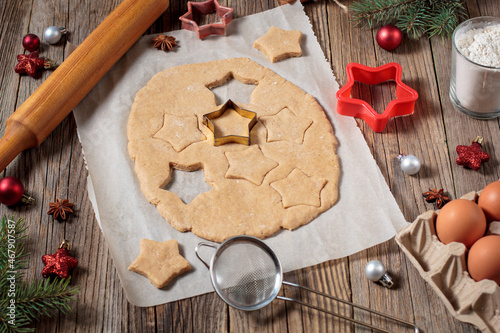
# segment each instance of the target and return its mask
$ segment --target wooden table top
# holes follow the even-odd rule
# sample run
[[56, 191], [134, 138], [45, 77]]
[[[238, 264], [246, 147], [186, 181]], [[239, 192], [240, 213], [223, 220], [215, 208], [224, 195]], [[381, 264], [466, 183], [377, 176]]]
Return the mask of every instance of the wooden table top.
[[[208, 294], [155, 307], [138, 308], [127, 302], [103, 236], [96, 221], [87, 193], [87, 173], [74, 119], [71, 113], [39, 147], [24, 152], [10, 164], [2, 176], [17, 176], [37, 202], [35, 206], [8, 208], [1, 204], [0, 213], [26, 218], [29, 226], [27, 247], [32, 254], [27, 279], [41, 278], [42, 263], [40, 257], [47, 253], [53, 253], [62, 239], [70, 239], [80, 264], [73, 274], [72, 284], [81, 286], [81, 292], [72, 304], [73, 314], [43, 320], [36, 325], [37, 331], [82, 332], [334, 332], [368, 331], [346, 321], [280, 301], [258, 311], [246, 313], [230, 308], [214, 293]], [[314, 31], [340, 85], [346, 82], [345, 66], [352, 61], [374, 67], [392, 61], [400, 63], [403, 68], [403, 81], [419, 92], [414, 115], [391, 120], [382, 133], [374, 133], [363, 121], [357, 121], [376, 161], [406, 219], [410, 221], [433, 206], [424, 200], [422, 193], [430, 188], [444, 188], [454, 199], [500, 178], [500, 135], [498, 119], [483, 121], [470, 118], [456, 110], [448, 97], [451, 41], [436, 38], [415, 41], [405, 38], [401, 46], [393, 52], [383, 51], [375, 42], [375, 31], [354, 27], [348, 16], [332, 0], [318, 0], [305, 3], [305, 11], [311, 21]], [[286, 274], [285, 279], [318, 289], [415, 323], [425, 332], [477, 332], [474, 327], [454, 319], [436, 294], [424, 280], [392, 239], [379, 245], [350, 256]], [[51, 72], [46, 70], [40, 80], [14, 73], [16, 55], [23, 53], [22, 38], [28, 31], [41, 36], [44, 29], [52, 25], [66, 27], [71, 33], [55, 46], [42, 45], [42, 55], [60, 63], [66, 56], [64, 42], [80, 43], [118, 4], [121, 0], [78, 0], [74, 1], [4, 0], [0, 2], [0, 72], [0, 128], [3, 135], [6, 120]], [[478, 134], [485, 138], [485, 149], [491, 156], [491, 160], [476, 171], [457, 166], [455, 147], [460, 144], [469, 144]], [[147, 32], [152, 33], [181, 29], [178, 17], [187, 11], [186, 0], [172, 0], [169, 8]], [[365, 263], [376, 258], [385, 263], [397, 286], [389, 290], [367, 280], [364, 274]], [[220, 4], [233, 7], [235, 18], [271, 9], [279, 5], [278, 0], [245, 1], [241, 0], [224, 1]], [[70, 198], [76, 205], [77, 212], [69, 223], [54, 222], [47, 214], [48, 204], [57, 198]], [[467, 7], [469, 16], [500, 16], [500, 7], [495, 0], [468, 0]], [[332, 310], [385, 327], [392, 331], [403, 332], [402, 327], [389, 325], [385, 321], [341, 305], [327, 305]], [[380, 109], [390, 101], [390, 94], [381, 87], [360, 87], [360, 95]], [[422, 170], [415, 176], [404, 175], [396, 156], [401, 153], [417, 155], [423, 164]], [[341, 1], [348, 6], [353, 1]]]

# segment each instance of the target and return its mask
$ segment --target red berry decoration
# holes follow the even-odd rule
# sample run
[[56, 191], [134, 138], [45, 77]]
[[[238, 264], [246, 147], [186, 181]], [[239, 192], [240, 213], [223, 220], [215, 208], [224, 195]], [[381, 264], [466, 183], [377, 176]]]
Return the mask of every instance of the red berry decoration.
[[21, 201], [27, 204], [34, 204], [34, 199], [29, 196], [24, 194], [24, 187], [20, 180], [15, 177], [10, 176], [4, 178], [0, 180], [0, 202], [8, 206], [13, 205]]
[[378, 31], [376, 35], [376, 40], [379, 46], [388, 51], [391, 51], [397, 48], [401, 44], [403, 37], [403, 35], [400, 29], [394, 25], [390, 24], [381, 27]]
[[52, 275], [56, 275], [60, 278], [68, 278], [71, 270], [77, 266], [78, 262], [76, 258], [69, 256], [69, 251], [70, 245], [67, 240], [63, 240], [58, 249], [56, 253], [50, 255], [46, 255], [42, 256], [42, 260], [45, 266], [42, 271], [42, 276], [46, 278]]
[[481, 136], [477, 136], [473, 141], [470, 146], [458, 145], [456, 148], [456, 150], [459, 155], [455, 163], [477, 171], [480, 167], [482, 163], [489, 161], [490, 155], [483, 151], [482, 150], [482, 145], [483, 139]]
[[27, 34], [23, 39], [23, 46], [26, 50], [30, 52], [34, 51], [38, 49], [40, 45], [40, 41], [39, 37], [34, 34]]

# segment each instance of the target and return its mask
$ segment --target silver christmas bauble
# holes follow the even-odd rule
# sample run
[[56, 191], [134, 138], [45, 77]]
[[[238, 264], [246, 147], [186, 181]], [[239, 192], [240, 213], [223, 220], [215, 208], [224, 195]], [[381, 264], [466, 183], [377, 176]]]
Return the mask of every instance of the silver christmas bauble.
[[368, 279], [372, 281], [377, 281], [386, 273], [386, 269], [382, 262], [381, 262], [377, 260], [372, 260], [366, 265], [365, 270], [365, 274]]
[[377, 260], [372, 260], [366, 265], [365, 270], [365, 274], [368, 279], [372, 281], [377, 282], [386, 287], [391, 288], [394, 284], [391, 277], [386, 273], [386, 269], [383, 263]]
[[43, 34], [43, 37], [46, 42], [50, 44], [57, 44], [61, 39], [62, 35], [66, 34], [67, 30], [65, 28], [61, 28], [53, 26], [48, 26], [45, 30]]
[[402, 154], [398, 156], [398, 158], [401, 162], [401, 168], [403, 172], [409, 175], [413, 175], [419, 172], [419, 171], [421, 167], [421, 163], [417, 157], [413, 155], [404, 155]]

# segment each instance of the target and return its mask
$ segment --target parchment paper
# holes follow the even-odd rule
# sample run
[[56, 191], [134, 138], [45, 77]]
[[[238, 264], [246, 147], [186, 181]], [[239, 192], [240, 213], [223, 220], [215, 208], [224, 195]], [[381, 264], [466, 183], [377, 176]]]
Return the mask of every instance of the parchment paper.
[[[207, 269], [195, 256], [194, 248], [202, 239], [190, 233], [180, 233], [161, 217], [154, 206], [147, 201], [140, 190], [133, 163], [127, 151], [127, 120], [136, 93], [158, 72], [177, 65], [237, 57], [247, 57], [271, 69], [316, 98], [328, 114], [339, 142], [338, 151], [341, 163], [340, 200], [336, 205], [307, 225], [293, 231], [282, 231], [264, 241], [277, 253], [285, 272], [346, 256], [388, 240], [407, 224], [370, 152], [353, 118], [337, 115], [335, 94], [338, 86], [299, 1], [292, 5], [286, 5], [258, 14], [234, 20], [229, 24], [226, 36], [212, 36], [200, 41], [193, 32], [183, 30], [170, 32], [179, 42], [179, 46], [167, 53], [152, 48], [151, 35], [140, 39], [98, 84], [74, 111], [79, 137], [81, 141], [89, 171], [89, 197], [95, 194], [94, 207], [128, 300], [137, 306], [152, 306], [213, 291]], [[130, 263], [138, 256], [140, 238], [158, 240], [178, 239], [181, 252], [194, 268], [190, 271], [162, 290], [158, 290], [144, 277], [126, 270]], [[272, 25], [289, 30], [300, 30], [304, 34], [302, 42], [303, 54], [301, 58], [291, 58], [273, 64], [259, 51], [252, 47], [254, 40], [263, 35]], [[225, 95], [235, 93], [233, 87], [218, 90], [221, 98], [230, 97]]]

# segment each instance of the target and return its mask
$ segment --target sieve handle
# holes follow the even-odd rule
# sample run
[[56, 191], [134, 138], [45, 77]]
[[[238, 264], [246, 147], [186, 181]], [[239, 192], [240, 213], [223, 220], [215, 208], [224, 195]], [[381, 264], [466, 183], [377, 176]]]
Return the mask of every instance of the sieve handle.
[[[413, 323], [382, 313], [360, 305], [339, 298], [332, 295], [328, 294], [291, 282], [283, 281], [283, 284], [298, 288], [342, 303], [346, 304], [371, 313], [413, 328], [415, 333], [419, 333], [420, 329]], [[303, 302], [299, 300], [283, 296], [279, 296], [275, 297], [286, 301], [291, 301], [314, 309], [355, 323], [378, 331], [383, 332], [390, 333], [389, 331], [385, 330], [364, 322], [359, 321], [325, 309], [308, 303]]]
[[205, 246], [210, 247], [216, 249], [218, 248], [218, 246], [214, 244], [206, 242], [201, 242], [196, 246], [195, 251], [196, 255], [201, 262], [209, 269], [210, 269], [210, 267], [205, 260], [203, 260], [198, 252], [201, 247]]

